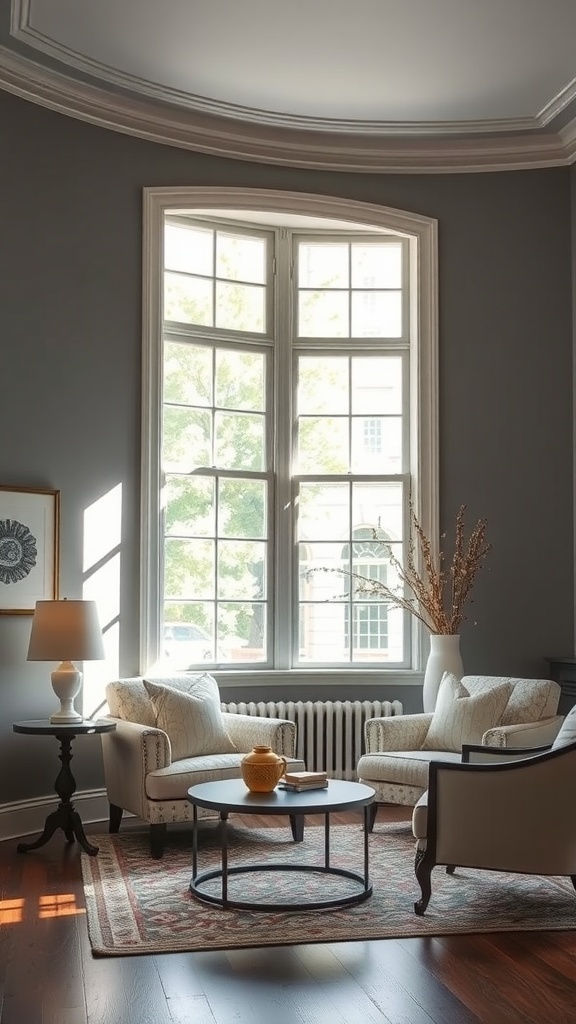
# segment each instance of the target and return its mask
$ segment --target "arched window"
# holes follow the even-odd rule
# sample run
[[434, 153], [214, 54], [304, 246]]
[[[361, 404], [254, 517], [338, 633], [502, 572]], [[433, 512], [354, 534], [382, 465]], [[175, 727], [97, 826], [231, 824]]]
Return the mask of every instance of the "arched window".
[[[337, 568], [346, 550], [363, 572], [387, 574], [365, 532], [379, 521], [401, 557], [411, 493], [423, 525], [433, 536], [436, 520], [437, 440], [436, 222], [413, 214], [331, 198], [256, 190], [192, 188], [145, 190], [144, 359], [142, 575], [142, 672], [165, 661], [174, 670], [208, 667], [215, 671], [284, 674], [305, 665], [311, 679], [315, 668], [365, 666], [367, 661], [398, 669], [419, 668], [418, 632], [405, 616], [373, 597], [359, 601], [338, 596], [344, 581], [328, 573], [309, 576], [309, 570]], [[193, 634], [194, 642], [178, 644], [174, 638]]]

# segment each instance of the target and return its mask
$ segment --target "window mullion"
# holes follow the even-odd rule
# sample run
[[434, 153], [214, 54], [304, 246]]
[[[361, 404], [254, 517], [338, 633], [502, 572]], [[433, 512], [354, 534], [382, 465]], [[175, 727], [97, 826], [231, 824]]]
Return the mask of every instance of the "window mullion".
[[275, 312], [274, 326], [275, 340], [274, 398], [275, 422], [275, 534], [273, 579], [274, 583], [274, 627], [276, 658], [275, 667], [281, 670], [293, 667], [292, 636], [296, 632], [291, 626], [294, 609], [292, 597], [293, 563], [293, 498], [291, 488], [291, 467], [292, 463], [294, 390], [292, 356], [293, 306], [292, 257], [291, 233], [285, 228], [278, 230], [276, 238]]

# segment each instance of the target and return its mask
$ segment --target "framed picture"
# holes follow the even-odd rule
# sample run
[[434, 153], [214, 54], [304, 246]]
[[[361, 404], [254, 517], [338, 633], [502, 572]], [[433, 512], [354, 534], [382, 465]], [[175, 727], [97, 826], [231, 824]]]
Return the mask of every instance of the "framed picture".
[[60, 510], [60, 491], [0, 485], [0, 614], [33, 614], [37, 600], [54, 600], [58, 598]]

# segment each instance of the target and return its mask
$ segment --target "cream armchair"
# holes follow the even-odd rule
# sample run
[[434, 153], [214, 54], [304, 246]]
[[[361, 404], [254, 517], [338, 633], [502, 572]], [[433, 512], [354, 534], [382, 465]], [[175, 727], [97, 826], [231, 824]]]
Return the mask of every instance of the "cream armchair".
[[[110, 808], [109, 832], [118, 832], [124, 810], [150, 824], [151, 857], [160, 858], [163, 854], [167, 823], [192, 820], [192, 807], [187, 798], [187, 790], [196, 783], [240, 777], [241, 758], [257, 744], [267, 744], [278, 754], [284, 756], [291, 770], [304, 770], [306, 766], [302, 760], [295, 758], [296, 728], [293, 722], [281, 719], [260, 718], [222, 712], [224, 727], [236, 750], [223, 753], [212, 753], [178, 759], [173, 758], [170, 738], [164, 730], [158, 727], [155, 709], [141, 676], [112, 681], [106, 688], [109, 716], [116, 724], [116, 730], [102, 737], [108, 741], [102, 743], [105, 781]], [[148, 682], [164, 685], [186, 692], [200, 676], [168, 678], [146, 677]], [[292, 833], [296, 842], [302, 839], [304, 819], [294, 817], [291, 821]], [[214, 817], [214, 812], [198, 808], [199, 817]]]
[[576, 817], [567, 806], [567, 797], [572, 791], [576, 770], [576, 713], [566, 719], [566, 744], [561, 732], [552, 746], [536, 754], [528, 749], [469, 747], [463, 750], [463, 763], [432, 762], [429, 771], [429, 788], [414, 808], [412, 826], [416, 844], [415, 872], [422, 895], [413, 905], [416, 915], [424, 915], [431, 896], [431, 872], [436, 865], [444, 865], [451, 874], [455, 866], [542, 875], [569, 876], [576, 890]]
[[[461, 762], [461, 747], [454, 743], [451, 749], [424, 749], [433, 717], [431, 713], [369, 719], [365, 725], [365, 754], [358, 760], [357, 771], [359, 781], [375, 789], [375, 801], [371, 809], [373, 826], [379, 804], [397, 804], [413, 807], [428, 788], [429, 763], [435, 759], [457, 763]], [[498, 722], [482, 733], [481, 743], [502, 748], [535, 747], [552, 743], [561, 727], [562, 717], [556, 714], [560, 695], [560, 686], [551, 680], [469, 675], [462, 678], [461, 682], [471, 696], [498, 689], [507, 683], [510, 692]]]

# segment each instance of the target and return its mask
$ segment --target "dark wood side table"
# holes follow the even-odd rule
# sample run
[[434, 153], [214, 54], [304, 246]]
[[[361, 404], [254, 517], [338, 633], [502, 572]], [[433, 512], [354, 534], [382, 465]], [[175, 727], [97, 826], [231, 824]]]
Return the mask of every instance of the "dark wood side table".
[[566, 715], [576, 703], [576, 657], [570, 656], [566, 657], [546, 658], [550, 666], [552, 679], [559, 683], [561, 689], [561, 693], [558, 710], [559, 714]]
[[58, 828], [62, 829], [68, 842], [72, 842], [76, 839], [85, 852], [91, 855], [98, 854], [98, 847], [88, 842], [79, 813], [75, 809], [71, 798], [76, 790], [76, 782], [70, 768], [72, 742], [77, 736], [97, 734], [113, 731], [116, 727], [116, 723], [103, 720], [85, 720], [69, 724], [55, 724], [46, 719], [15, 722], [13, 726], [13, 732], [31, 735], [54, 736], [60, 743], [60, 759], [62, 766], [55, 780], [54, 788], [60, 800], [57, 809], [48, 815], [41, 836], [33, 842], [18, 844], [17, 851], [21, 853], [36, 849], [46, 844]]

